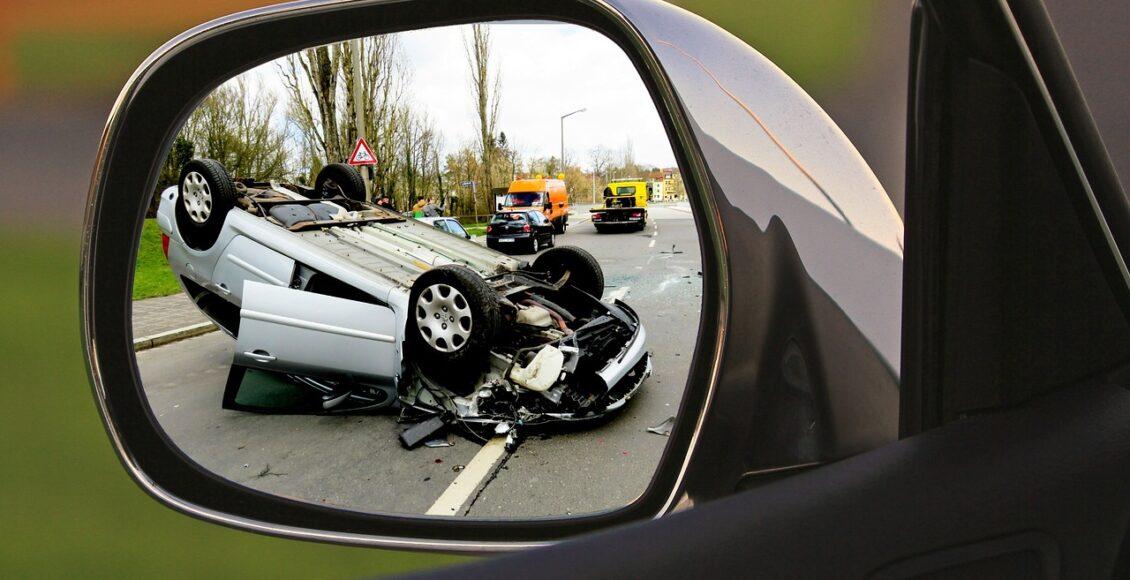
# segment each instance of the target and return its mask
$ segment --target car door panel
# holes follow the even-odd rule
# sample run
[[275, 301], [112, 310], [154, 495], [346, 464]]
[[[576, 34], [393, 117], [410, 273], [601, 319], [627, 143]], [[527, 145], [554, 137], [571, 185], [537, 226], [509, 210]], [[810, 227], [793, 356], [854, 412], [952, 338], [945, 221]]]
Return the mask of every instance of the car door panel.
[[323, 376], [349, 378], [382, 384], [395, 384], [400, 365], [395, 315], [388, 306], [378, 305], [248, 281], [243, 289], [244, 301], [233, 365], [302, 375], [313, 373]]
[[210, 289], [237, 305], [242, 304], [245, 281], [267, 284], [283, 287], [289, 286], [294, 273], [295, 261], [244, 236], [236, 236], [226, 247], [215, 268]]

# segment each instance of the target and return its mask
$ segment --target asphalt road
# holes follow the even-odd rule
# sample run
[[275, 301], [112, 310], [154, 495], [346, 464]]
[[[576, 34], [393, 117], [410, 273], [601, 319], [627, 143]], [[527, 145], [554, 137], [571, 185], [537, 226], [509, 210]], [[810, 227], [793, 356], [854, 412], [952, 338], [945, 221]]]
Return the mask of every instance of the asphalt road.
[[648, 332], [648, 347], [653, 356], [654, 374], [619, 416], [591, 430], [529, 436], [514, 453], [490, 463], [480, 477], [464, 466], [483, 462], [487, 452], [479, 442], [456, 435], [453, 447], [404, 450], [396, 437], [402, 428], [390, 415], [320, 416], [271, 416], [223, 410], [220, 401], [235, 342], [219, 332], [138, 353], [138, 363], [148, 398], [162, 428], [191, 459], [225, 478], [256, 489], [301, 500], [371, 512], [424, 514], [451, 496], [452, 483], [463, 474], [455, 488], [474, 488], [454, 512], [460, 516], [496, 518], [566, 515], [597, 512], [624, 506], [644, 492], [668, 440], [645, 429], [677, 414], [696, 337], [701, 299], [700, 254], [690, 209], [685, 205], [652, 207], [649, 227], [640, 233], [597, 234], [579, 207], [567, 234], [557, 237], [557, 244], [582, 246], [598, 258], [606, 275], [605, 297], [621, 297], [639, 313]]

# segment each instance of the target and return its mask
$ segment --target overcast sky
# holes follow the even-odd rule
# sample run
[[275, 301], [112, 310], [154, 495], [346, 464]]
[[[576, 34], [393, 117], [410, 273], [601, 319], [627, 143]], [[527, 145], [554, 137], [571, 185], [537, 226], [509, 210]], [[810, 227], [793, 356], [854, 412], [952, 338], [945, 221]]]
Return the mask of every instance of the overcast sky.
[[[560, 147], [560, 115], [582, 108], [588, 109], [565, 120], [565, 144], [570, 162], [588, 166], [590, 149], [599, 145], [618, 152], [630, 139], [638, 164], [668, 167], [676, 164], [657, 112], [639, 76], [625, 54], [603, 35], [582, 27], [561, 23], [519, 22], [491, 24], [492, 57], [502, 80], [498, 127], [526, 158], [558, 156]], [[454, 26], [399, 33], [401, 53], [409, 72], [409, 97], [416, 110], [429, 114], [444, 137], [447, 153], [475, 140], [478, 126], [469, 81], [469, 70], [464, 45], [470, 26]], [[264, 88], [280, 94], [280, 113], [284, 99], [276, 65], [268, 62], [247, 74], [260, 79]]]

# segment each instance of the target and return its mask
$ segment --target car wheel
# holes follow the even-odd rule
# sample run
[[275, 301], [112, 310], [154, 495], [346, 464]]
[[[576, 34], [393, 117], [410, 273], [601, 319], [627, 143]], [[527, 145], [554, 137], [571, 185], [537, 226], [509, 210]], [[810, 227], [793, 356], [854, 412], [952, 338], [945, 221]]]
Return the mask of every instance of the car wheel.
[[540, 249], [540, 245], [538, 237], [534, 235], [531, 242], [531, 254], [537, 254]]
[[557, 281], [568, 272], [569, 278], [566, 285], [578, 289], [599, 299], [603, 296], [604, 282], [603, 272], [596, 258], [583, 249], [573, 246], [562, 246], [553, 248], [542, 253], [535, 260], [532, 266], [533, 271], [548, 273], [552, 280]]
[[328, 164], [320, 170], [315, 180], [315, 195], [325, 199], [331, 198], [340, 195], [355, 201], [365, 201], [366, 195], [366, 189], [364, 181], [359, 171], [351, 165], [340, 163]]
[[182, 169], [178, 186], [178, 202], [175, 207], [177, 227], [181, 237], [188, 246], [197, 250], [206, 250], [212, 247], [218, 238], [227, 213], [235, 206], [236, 193], [234, 182], [222, 164], [212, 159], [194, 159], [185, 164]]
[[406, 329], [409, 355], [423, 372], [442, 381], [450, 388], [462, 388], [467, 386], [466, 381], [477, 377], [473, 370], [487, 363], [487, 354], [495, 338], [500, 324], [499, 301], [496, 293], [477, 273], [463, 266], [445, 265], [426, 271], [417, 278], [410, 293], [409, 303], [411, 308]]

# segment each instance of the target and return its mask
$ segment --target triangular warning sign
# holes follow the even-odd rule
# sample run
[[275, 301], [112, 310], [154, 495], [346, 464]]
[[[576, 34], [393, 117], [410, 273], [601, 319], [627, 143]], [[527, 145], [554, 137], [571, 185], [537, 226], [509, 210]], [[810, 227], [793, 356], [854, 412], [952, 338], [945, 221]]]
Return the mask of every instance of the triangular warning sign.
[[377, 165], [377, 160], [372, 150], [364, 138], [359, 138], [353, 151], [347, 163], [351, 165]]

